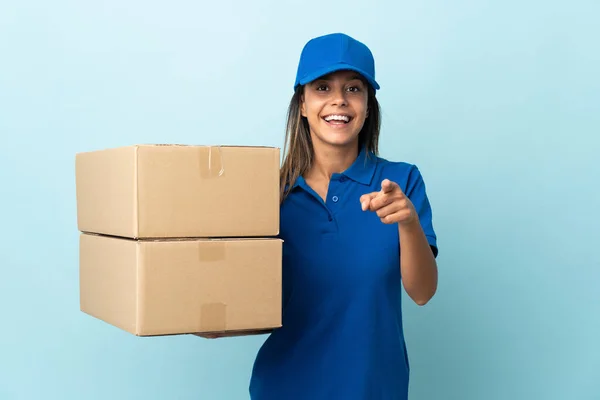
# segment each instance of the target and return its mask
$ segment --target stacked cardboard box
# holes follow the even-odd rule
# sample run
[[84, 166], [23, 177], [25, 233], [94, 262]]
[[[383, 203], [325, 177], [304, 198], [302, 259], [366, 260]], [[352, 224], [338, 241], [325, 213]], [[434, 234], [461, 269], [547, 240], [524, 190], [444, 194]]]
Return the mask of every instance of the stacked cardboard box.
[[279, 228], [279, 149], [267, 147], [158, 145], [138, 145], [76, 154], [77, 223], [80, 233], [80, 305], [82, 311], [133, 334], [143, 336], [218, 332], [241, 333], [267, 331], [281, 326], [281, 279], [282, 241], [276, 238]]

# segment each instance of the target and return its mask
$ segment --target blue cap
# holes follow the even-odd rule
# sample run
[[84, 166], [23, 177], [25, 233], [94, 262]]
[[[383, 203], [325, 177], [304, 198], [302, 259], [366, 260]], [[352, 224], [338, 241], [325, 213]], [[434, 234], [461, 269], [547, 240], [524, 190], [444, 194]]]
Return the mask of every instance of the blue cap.
[[375, 65], [373, 56], [369, 48], [364, 44], [345, 34], [339, 33], [334, 33], [311, 39], [305, 46], [302, 51], [298, 67], [294, 88], [308, 83], [327, 74], [341, 70], [349, 70], [354, 71], [362, 75], [371, 85], [376, 90], [380, 88], [375, 79]]

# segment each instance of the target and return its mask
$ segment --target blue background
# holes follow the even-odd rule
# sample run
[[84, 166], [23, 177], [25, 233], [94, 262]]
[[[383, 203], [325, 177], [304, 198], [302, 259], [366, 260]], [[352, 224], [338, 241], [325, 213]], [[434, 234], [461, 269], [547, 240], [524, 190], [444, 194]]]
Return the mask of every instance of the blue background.
[[2, 276], [0, 280], [0, 399], [245, 399], [252, 360], [264, 337], [206, 340], [197, 337], [137, 338], [85, 315], [78, 308], [78, 259], [73, 155], [79, 151], [139, 143], [283, 145], [284, 117], [301, 48], [310, 37], [341, 30], [369, 44], [376, 57], [383, 115], [382, 156], [417, 163], [426, 179], [439, 237], [440, 288], [434, 300], [423, 309], [405, 301], [406, 332], [412, 366], [411, 399], [508, 400], [600, 400], [600, 165], [600, 98], [599, 3], [595, 1], [440, 1], [416, 2], [390, 0], [342, 2], [260, 0], [255, 2], [119, 1], [3, 1], [0, 6], [0, 152]]

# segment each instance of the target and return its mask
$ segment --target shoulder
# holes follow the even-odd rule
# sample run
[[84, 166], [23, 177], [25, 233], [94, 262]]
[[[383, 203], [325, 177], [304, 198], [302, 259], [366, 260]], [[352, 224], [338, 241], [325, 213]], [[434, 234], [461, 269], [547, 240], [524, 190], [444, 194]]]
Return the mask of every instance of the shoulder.
[[408, 174], [413, 171], [418, 171], [418, 167], [414, 164], [403, 161], [399, 161], [389, 160], [385, 158], [378, 156], [376, 159], [381, 169], [387, 172], [400, 173]]

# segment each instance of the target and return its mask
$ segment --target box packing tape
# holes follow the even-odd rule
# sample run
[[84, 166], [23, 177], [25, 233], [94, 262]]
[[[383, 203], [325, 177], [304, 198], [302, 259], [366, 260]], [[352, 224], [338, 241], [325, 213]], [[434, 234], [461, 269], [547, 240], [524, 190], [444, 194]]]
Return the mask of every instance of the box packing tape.
[[203, 304], [201, 308], [200, 321], [200, 327], [201, 331], [206, 332], [219, 332], [227, 330], [226, 313], [227, 305], [222, 303], [209, 303], [207, 304]]
[[[200, 329], [204, 332], [218, 332], [227, 330], [227, 305], [220, 302], [214, 302], [201, 305], [200, 320]], [[203, 241], [199, 243], [198, 252], [199, 261], [203, 263], [210, 262], [216, 262], [226, 260], [226, 246], [224, 242], [219, 240], [210, 240], [208, 241]]]
[[[198, 158], [199, 164], [199, 168], [200, 176], [205, 179], [217, 178], [223, 175], [225, 171], [222, 154], [221, 146], [216, 146], [216, 151], [214, 146], [199, 147], [200, 156]], [[206, 157], [206, 152], [208, 152], [208, 157]]]

